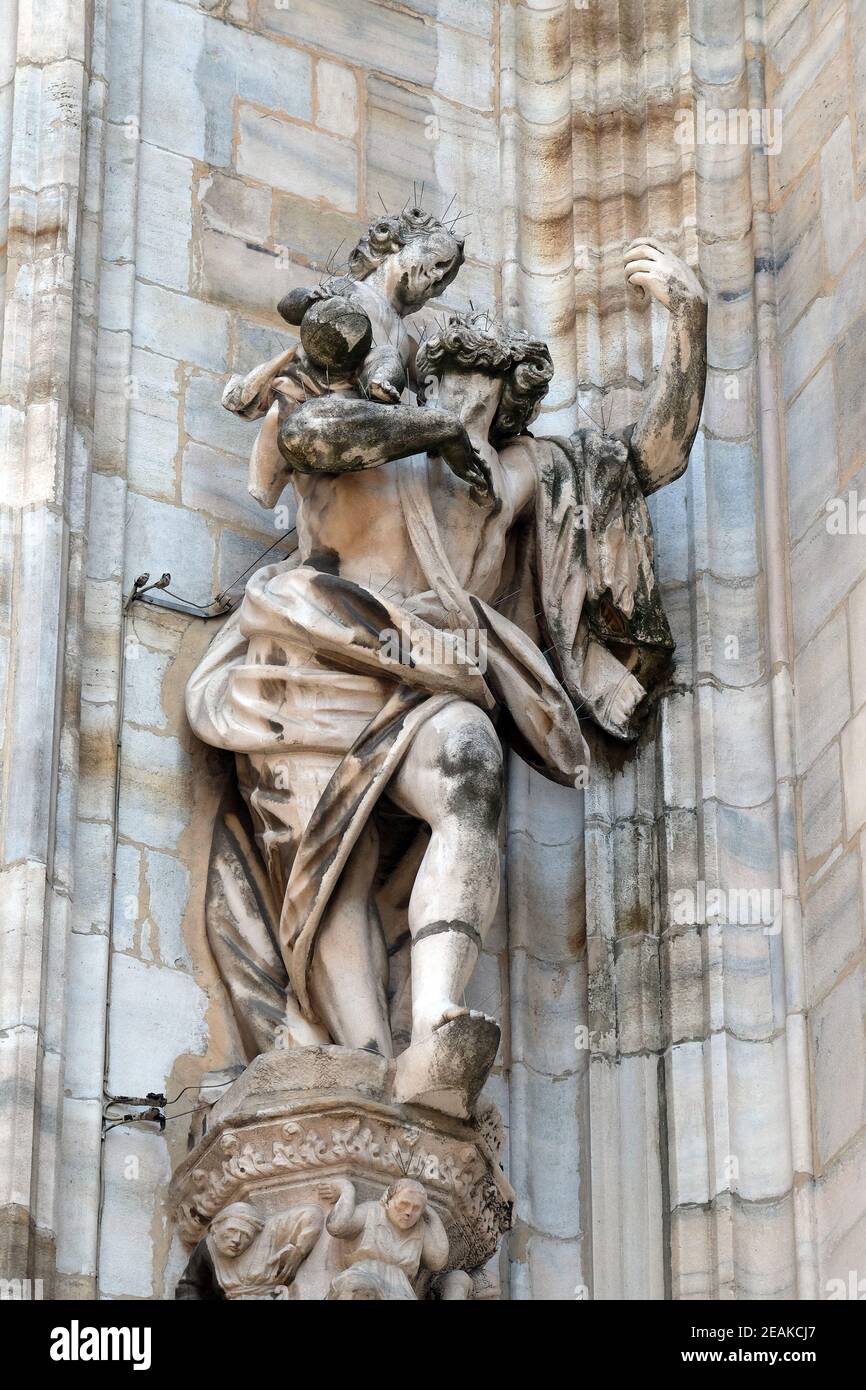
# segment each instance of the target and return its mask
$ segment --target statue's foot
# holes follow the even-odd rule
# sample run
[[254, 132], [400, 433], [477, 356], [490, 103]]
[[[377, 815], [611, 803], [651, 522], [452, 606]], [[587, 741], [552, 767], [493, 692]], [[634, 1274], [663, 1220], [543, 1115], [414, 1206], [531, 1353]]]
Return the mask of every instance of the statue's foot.
[[[497, 1024], [484, 1014], [449, 1004], [445, 1009], [434, 1012], [430, 1034], [411, 1044], [396, 1060], [394, 1092], [396, 1100], [430, 1107], [461, 1118], [468, 1118], [494, 1062], [500, 1039], [500, 1030]], [[422, 1020], [416, 1020], [416, 1037], [421, 1030], [417, 1026]]]
[[453, 1005], [447, 1007], [440, 1015], [433, 1024], [432, 1031], [436, 1031], [449, 1022], [465, 1016], [472, 1020], [482, 1020], [487, 1023], [496, 1026], [495, 1018], [481, 1011]]
[[369, 395], [376, 401], [387, 404], [399, 403], [401, 396], [399, 389], [390, 381], [373, 379], [369, 387]]
[[489, 1014], [447, 1001], [440, 1001], [428, 1009], [415, 1012], [413, 1016], [412, 1045], [423, 1042], [446, 1024], [460, 1018], [468, 1018], [474, 1020], [482, 1020], [495, 1026], [495, 1020]]

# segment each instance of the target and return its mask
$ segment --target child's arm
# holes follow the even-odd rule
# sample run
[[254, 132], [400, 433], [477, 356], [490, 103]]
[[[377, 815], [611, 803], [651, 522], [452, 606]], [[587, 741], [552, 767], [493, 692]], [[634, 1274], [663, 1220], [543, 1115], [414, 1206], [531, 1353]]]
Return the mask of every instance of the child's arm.
[[222, 396], [222, 405], [228, 410], [250, 419], [255, 419], [267, 413], [274, 400], [272, 389], [274, 381], [294, 359], [298, 350], [298, 344], [293, 344], [282, 353], [250, 371], [245, 376], [235, 375], [229, 379]]

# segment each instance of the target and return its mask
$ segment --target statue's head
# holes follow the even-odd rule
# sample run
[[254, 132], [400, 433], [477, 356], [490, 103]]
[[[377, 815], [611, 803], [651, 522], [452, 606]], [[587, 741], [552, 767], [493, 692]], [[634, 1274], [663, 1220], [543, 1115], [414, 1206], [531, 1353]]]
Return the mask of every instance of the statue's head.
[[388, 1187], [382, 1197], [382, 1202], [393, 1225], [402, 1230], [412, 1229], [422, 1217], [427, 1205], [427, 1194], [422, 1184], [411, 1178], [400, 1178]]
[[442, 293], [454, 280], [463, 261], [463, 239], [455, 235], [451, 228], [421, 208], [413, 207], [394, 215], [385, 214], [371, 223], [366, 234], [349, 254], [349, 273], [354, 280], [363, 280], [375, 275], [382, 281], [384, 290], [400, 314], [411, 313]]
[[387, 1288], [384, 1282], [376, 1277], [374, 1272], [365, 1267], [361, 1268], [354, 1266], [343, 1271], [333, 1279], [326, 1297], [326, 1301], [382, 1301], [388, 1299]]
[[210, 1230], [219, 1253], [228, 1258], [235, 1258], [246, 1251], [266, 1223], [259, 1210], [250, 1204], [239, 1202], [225, 1207], [211, 1222]]
[[537, 415], [553, 374], [553, 364], [547, 344], [484, 314], [477, 313], [471, 316], [455, 315], [441, 330], [425, 341], [419, 351], [416, 363], [419, 403], [423, 404], [446, 378], [455, 374], [481, 375], [501, 382], [499, 401], [490, 431], [490, 441], [496, 445], [524, 433]]

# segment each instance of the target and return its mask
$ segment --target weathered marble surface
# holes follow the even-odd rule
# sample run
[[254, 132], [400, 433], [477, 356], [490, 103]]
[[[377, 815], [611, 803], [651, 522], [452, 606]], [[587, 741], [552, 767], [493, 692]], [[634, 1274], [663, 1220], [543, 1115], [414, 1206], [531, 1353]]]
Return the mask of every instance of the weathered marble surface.
[[[11, 184], [4, 306], [3, 409], [17, 417], [30, 378], [29, 450], [8, 456], [23, 497], [50, 496], [44, 526], [2, 509], [1, 682], [21, 671], [27, 694], [5, 732], [26, 753], [31, 733], [61, 775], [32, 780], [27, 798], [3, 796], [3, 816], [37, 826], [26, 858], [6, 865], [13, 933], [2, 937], [1, 977], [14, 998], [4, 1015], [3, 1197], [19, 1274], [51, 1274], [57, 1237], [58, 1290], [72, 1297], [169, 1297], [187, 1256], [171, 1246], [164, 1191], [186, 1144], [188, 1094], [170, 1105], [168, 1126], [119, 1125], [102, 1138], [105, 1092], [178, 1091], [241, 1057], [201, 929], [209, 835], [223, 770], [182, 734], [182, 686], [209, 640], [199, 622], [138, 607], [121, 672], [121, 604], [135, 574], [173, 567], [179, 591], [205, 604], [276, 539], [254, 502], [243, 503], [250, 427], [213, 407], [228, 373], [241, 375], [285, 346], [285, 327], [272, 310], [287, 283], [314, 283], [320, 246], [353, 245], [384, 200], [400, 208], [419, 170], [433, 206], [472, 209], [464, 268], [448, 292], [449, 307], [499, 310], [549, 344], [556, 370], [541, 433], [567, 433], [614, 410], [614, 427], [635, 417], [665, 326], [620, 281], [620, 248], [649, 225], [700, 268], [710, 294], [708, 398], [688, 477], [652, 499], [660, 581], [679, 649], [658, 740], [597, 774], [585, 798], [508, 762], [508, 878], [468, 998], [509, 1025], [489, 1085], [509, 1125], [508, 1166], [522, 1210], [503, 1265], [511, 1298], [827, 1296], [828, 1282], [864, 1266], [864, 1119], [845, 1082], [862, 1001], [862, 743], [864, 590], [862, 535], [828, 533], [825, 501], [861, 495], [865, 19], [860, 4], [779, 0], [759, 16], [738, 3], [437, 5], [391, 7], [353, 0], [276, 7], [212, 0], [21, 0], [1, 8], [0, 224]], [[804, 911], [780, 936], [666, 921], [668, 893], [697, 885], [778, 890], [785, 864], [787, 903]], [[781, 163], [748, 146], [684, 146], [672, 138], [677, 108], [783, 107]], [[747, 1144], [754, 1094], [736, 1083], [739, 1068], [764, 1092], [788, 1096], [759, 1143]], [[32, 220], [32, 192], [58, 177], [61, 215]], [[782, 436], [782, 478], [764, 467], [758, 423]], [[668, 1169], [708, 1199], [668, 1210]], [[58, 631], [66, 631], [63, 708], [56, 722]], [[775, 341], [779, 375], [758, 372], [759, 345]], [[37, 111], [50, 89], [62, 96], [62, 121]], [[792, 1149], [792, 1183], [768, 1161]], [[255, 177], [266, 149], [280, 187]], [[43, 897], [56, 899], [47, 958]], [[18, 522], [34, 566], [18, 567]], [[73, 430], [54, 429], [74, 397]], [[740, 778], [763, 799], [736, 798]], [[39, 339], [18, 330], [31, 310]], [[793, 718], [794, 760], [783, 747]], [[646, 891], [658, 863], [660, 894]]]

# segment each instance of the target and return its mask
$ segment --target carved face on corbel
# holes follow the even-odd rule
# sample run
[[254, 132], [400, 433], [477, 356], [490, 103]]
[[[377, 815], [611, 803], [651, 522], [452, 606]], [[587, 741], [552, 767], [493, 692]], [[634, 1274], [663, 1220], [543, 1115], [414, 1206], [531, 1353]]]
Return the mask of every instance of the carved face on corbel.
[[235, 1203], [227, 1208], [215, 1218], [211, 1225], [211, 1235], [219, 1253], [225, 1258], [235, 1259], [249, 1249], [252, 1243], [263, 1227], [264, 1221], [257, 1211], [247, 1204]]
[[382, 1199], [391, 1223], [401, 1230], [409, 1230], [415, 1227], [422, 1218], [427, 1206], [427, 1196], [425, 1190], [421, 1184], [411, 1179], [400, 1179], [388, 1188]]

